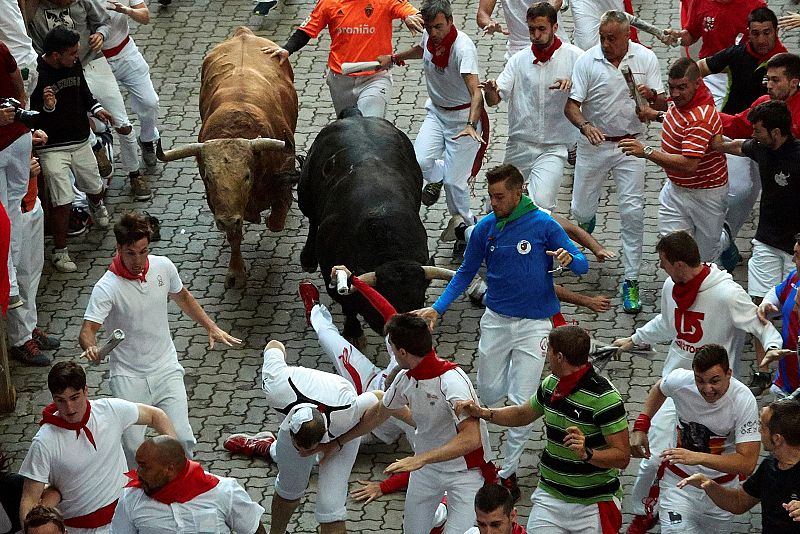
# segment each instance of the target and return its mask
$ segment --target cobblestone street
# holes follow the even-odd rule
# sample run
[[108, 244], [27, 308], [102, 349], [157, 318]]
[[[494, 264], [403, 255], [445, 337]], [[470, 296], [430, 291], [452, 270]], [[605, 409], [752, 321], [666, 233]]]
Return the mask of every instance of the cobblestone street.
[[[161, 220], [162, 241], [152, 244], [153, 253], [168, 256], [177, 266], [185, 284], [220, 327], [243, 340], [242, 347], [208, 349], [206, 332], [171, 304], [171, 325], [179, 357], [185, 369], [191, 420], [198, 442], [196, 458], [212, 473], [236, 477], [253, 498], [269, 510], [277, 470], [261, 461], [231, 456], [221, 445], [230, 433], [275, 430], [282, 416], [268, 409], [260, 388], [261, 350], [271, 337], [286, 343], [289, 363], [332, 371], [306, 321], [296, 289], [299, 282], [308, 278], [322, 285], [319, 274], [302, 273], [299, 258], [306, 234], [306, 221], [294, 202], [284, 231], [272, 234], [264, 224], [246, 224], [242, 248], [249, 278], [246, 290], [225, 290], [224, 283], [230, 251], [223, 234], [215, 228], [193, 158], [160, 165], [151, 181], [156, 196], [151, 201], [134, 203], [122, 171], [116, 170], [107, 205], [113, 218], [129, 209], [147, 211]], [[200, 125], [198, 102], [201, 63], [206, 52], [242, 24], [282, 45], [315, 4], [312, 0], [284, 0], [264, 19], [251, 14], [252, 0], [174, 0], [171, 6], [151, 5], [151, 25], [135, 27], [134, 38], [150, 64], [152, 79], [161, 98], [161, 126], [164, 149], [196, 140]], [[622, 275], [616, 193], [610, 178], [601, 199], [595, 236], [618, 257], [601, 265], [587, 252], [591, 270], [585, 277], [557, 273], [557, 281], [574, 290], [614, 296], [612, 311], [599, 314], [565, 305], [564, 312], [604, 343], [632, 333], [635, 328], [653, 317], [664, 277], [654, 250], [657, 228], [658, 193], [666, 176], [660, 168], [648, 162], [644, 260], [640, 277], [643, 311], [635, 317], [621, 313], [617, 287]], [[111, 262], [115, 242], [112, 230], [94, 230], [69, 242], [78, 273], [57, 273], [49, 262], [51, 243], [46, 241], [46, 262], [39, 294], [40, 326], [63, 339], [55, 361], [77, 358], [81, 351], [76, 340], [91, 289]], [[335, 118], [323, 74], [330, 38], [325, 34], [291, 57], [300, 104], [296, 143], [298, 153], [305, 154], [319, 130]], [[0, 417], [0, 444], [14, 459], [13, 470], [18, 468], [37, 428], [42, 407], [51, 401], [46, 385], [47, 369], [11, 365], [18, 396], [16, 413]], [[475, 379], [480, 310], [462, 296], [444, 317], [434, 337], [439, 355], [454, 359]], [[608, 375], [624, 397], [629, 420], [634, 420], [651, 385], [659, 378], [667, 346], [658, 346], [655, 357], [629, 356], [608, 366]], [[413, 140], [424, 117], [425, 85], [419, 61], [394, 70], [394, 98], [386, 117]], [[348, 523], [351, 533], [402, 532], [403, 493], [387, 496], [367, 505], [348, 501]], [[455, 22], [477, 42], [484, 78], [497, 78], [504, 65], [505, 40], [501, 36], [479, 37], [475, 19], [477, 1], [454, 0]], [[363, 446], [350, 480], [381, 479], [383, 469], [395, 459], [411, 453], [404, 440], [399, 446]], [[519, 472], [523, 495], [518, 507], [523, 525], [530, 511], [530, 496], [537, 483], [539, 455], [544, 445], [541, 421], [537, 423]], [[421, 212], [436, 265], [453, 268], [450, 244], [437, 240], [448, 219], [444, 200]], [[634, 4], [638, 15], [663, 27], [679, 25], [677, 1], [653, 0]], [[490, 110], [493, 137], [484, 170], [502, 162], [507, 132], [506, 104]], [[294, 533], [314, 533], [315, 474], [311, 486], [289, 530]], [[109, 396], [107, 363], [88, 368], [90, 395]], [[661, 60], [665, 86], [668, 63], [679, 57], [679, 48], [668, 48], [644, 34]], [[754, 532], [760, 529], [759, 513], [735, 517], [734, 533]], [[556, 212], [568, 215], [573, 169], [569, 167]], [[370, 333], [368, 354], [384, 365], [387, 359], [382, 339]], [[753, 229], [752, 220], [740, 234], [738, 245], [748, 259]], [[396, 30], [395, 50], [405, 49], [416, 40], [405, 28]], [[482, 173], [474, 189], [473, 208], [483, 213], [484, 181]], [[789, 51], [797, 52], [800, 32], [781, 35]], [[639, 462], [632, 461], [623, 478], [627, 495]], [[742, 381], [748, 381], [754, 353], [748, 348]], [[770, 6], [779, 14], [793, 5], [788, 0], [775, 0]], [[650, 145], [658, 142], [660, 124], [654, 122], [649, 131]], [[435, 281], [427, 295], [432, 303], [444, 286]], [[500, 452], [499, 431], [491, 425], [494, 453]], [[735, 279], [746, 282], [746, 265], [736, 268]], [[344, 324], [336, 306], [331, 306], [338, 325]], [[627, 526], [630, 508], [626, 501], [623, 510]], [[571, 18], [563, 21], [571, 29]]]

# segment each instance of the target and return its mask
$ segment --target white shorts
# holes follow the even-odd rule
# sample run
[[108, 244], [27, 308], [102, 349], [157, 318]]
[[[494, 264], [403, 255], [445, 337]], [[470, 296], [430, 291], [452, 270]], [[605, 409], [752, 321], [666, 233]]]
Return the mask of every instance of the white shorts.
[[100, 176], [96, 160], [88, 141], [81, 144], [39, 152], [38, 154], [52, 204], [55, 207], [71, 204], [75, 196], [72, 187], [72, 176], [74, 175], [76, 187], [85, 193], [92, 195], [102, 193], [104, 188], [103, 180]]
[[752, 255], [748, 263], [748, 294], [753, 297], [763, 298], [768, 292], [779, 284], [795, 267], [792, 255], [754, 239], [752, 239]]
[[[589, 505], [565, 502], [551, 495], [542, 489], [537, 487], [532, 496], [532, 508], [527, 525], [527, 531], [531, 533], [540, 532], [544, 534], [604, 534], [601, 524], [600, 509], [597, 504]], [[621, 504], [615, 497], [614, 502], [619, 510]], [[621, 513], [619, 517], [621, 528]]]
[[[346, 504], [348, 493], [348, 483], [351, 471], [357, 455], [361, 439], [355, 439], [346, 443], [343, 448], [335, 453], [335, 457], [319, 465], [318, 474], [318, 488], [316, 501], [315, 516], [319, 523], [330, 523], [345, 520], [347, 515]], [[280, 430], [275, 441], [270, 450], [270, 454], [277, 464], [279, 472], [275, 481], [275, 492], [282, 498], [290, 501], [300, 499], [307, 489], [312, 468], [317, 463], [316, 455], [301, 457], [292, 442], [289, 431]]]
[[[733, 514], [723, 510], [714, 504], [704, 490], [690, 486], [681, 489], [677, 488], [677, 483], [682, 479], [667, 469], [660, 482], [659, 515], [662, 534], [727, 534], [730, 530], [730, 524]], [[732, 488], [738, 486], [739, 481], [735, 479], [722, 486]]]

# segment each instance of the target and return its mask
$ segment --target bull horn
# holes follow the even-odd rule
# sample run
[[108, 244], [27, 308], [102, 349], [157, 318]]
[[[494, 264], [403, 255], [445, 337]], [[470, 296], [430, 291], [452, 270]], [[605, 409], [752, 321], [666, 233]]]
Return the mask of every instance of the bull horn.
[[370, 286], [375, 286], [377, 282], [376, 276], [375, 272], [369, 272], [358, 276], [359, 279], [364, 283]]
[[159, 139], [157, 145], [157, 150], [156, 154], [158, 159], [163, 162], [167, 162], [194, 156], [199, 156], [203, 143], [192, 143], [173, 149], [169, 150], [165, 153], [162, 148], [161, 143], [161, 139]]
[[265, 150], [283, 150], [286, 145], [285, 141], [278, 140], [269, 138], [256, 138], [250, 140], [250, 145], [251, 149], [255, 152]]
[[425, 272], [425, 276], [427, 280], [433, 280], [435, 279], [446, 280], [448, 281], [452, 279], [455, 274], [455, 271], [448, 269], [439, 267], [429, 266], [421, 266]]

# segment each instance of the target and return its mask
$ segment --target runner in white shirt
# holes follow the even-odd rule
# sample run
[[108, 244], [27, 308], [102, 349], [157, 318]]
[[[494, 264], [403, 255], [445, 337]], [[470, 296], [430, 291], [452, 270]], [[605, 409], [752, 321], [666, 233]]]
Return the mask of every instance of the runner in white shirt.
[[190, 534], [210, 532], [221, 534], [229, 534], [232, 530], [238, 534], [267, 534], [260, 520], [265, 510], [255, 503], [235, 479], [217, 476], [204, 471], [201, 465], [186, 458], [180, 442], [168, 436], [158, 436], [144, 442], [136, 452], [138, 467], [136, 475], [124, 491], [113, 517], [112, 526], [113, 534]]
[[35, 437], [19, 471], [25, 478], [19, 516], [23, 519], [39, 500], [48, 484], [58, 489], [62, 498], [58, 506], [73, 534], [99, 534], [109, 532], [114, 508], [125, 484], [126, 463], [121, 443], [123, 432], [134, 425], [148, 425], [161, 434], [175, 435], [174, 429], [163, 410], [142, 404], [136, 404], [120, 399], [89, 400], [85, 371], [76, 362], [59, 362], [52, 367], [48, 375], [48, 386], [54, 401], [44, 409], [40, 428]]
[[3, 15], [0, 19], [0, 39], [9, 49], [17, 64], [22, 76], [26, 93], [29, 98], [35, 88], [38, 79], [37, 60], [37, 54], [33, 47], [31, 39], [26, 32], [24, 20], [17, 0], [0, 0], [0, 11]]
[[573, 217], [583, 228], [591, 233], [595, 227], [597, 209], [603, 184], [610, 170], [617, 186], [624, 273], [622, 288], [623, 309], [627, 313], [638, 313], [641, 309], [638, 280], [641, 263], [644, 226], [644, 160], [623, 154], [616, 144], [621, 140], [642, 135], [646, 129], [637, 116], [633, 99], [620, 69], [629, 66], [637, 85], [642, 84], [651, 89], [658, 95], [654, 106], [660, 109], [664, 101], [664, 92], [658, 60], [652, 51], [639, 44], [630, 41], [630, 24], [622, 11], [609, 11], [603, 14], [600, 30], [601, 44], [593, 47], [580, 57], [575, 64], [572, 80], [573, 85], [565, 109], [566, 117], [580, 130], [571, 207]]
[[[120, 398], [157, 406], [166, 412], [175, 425], [178, 437], [190, 458], [196, 442], [188, 418], [188, 405], [183, 377], [184, 370], [178, 361], [168, 322], [168, 303], [171, 298], [189, 316], [208, 331], [209, 345], [212, 349], [216, 341], [230, 346], [241, 342], [222, 330], [210, 319], [182, 282], [175, 266], [167, 257], [148, 255], [151, 231], [147, 217], [136, 213], [126, 213], [114, 227], [117, 243], [115, 256], [109, 269], [96, 284], [88, 303], [78, 341], [91, 362], [100, 362], [96, 334], [102, 325], [110, 333], [117, 329], [125, 331], [125, 340], [109, 353], [111, 393]], [[129, 467], [135, 467], [135, 452], [144, 439], [145, 428], [137, 427], [126, 431], [123, 442]]]
[[[730, 521], [734, 515], [715, 505], [702, 489], [680, 482], [693, 474], [700, 473], [722, 485], [736, 487], [738, 476], [749, 476], [756, 466], [760, 449], [759, 415], [756, 400], [747, 387], [732, 376], [727, 351], [720, 345], [709, 344], [699, 349], [693, 358], [693, 370], [675, 369], [653, 386], [631, 434], [631, 451], [633, 456], [650, 457], [646, 428], [650, 419], [669, 397], [673, 400], [678, 415], [677, 446], [663, 450], [657, 481], [660, 485], [659, 514], [662, 534], [687, 534], [726, 533], [730, 531]], [[650, 496], [658, 497], [655, 485]]]
[[272, 534], [284, 534], [293, 513], [307, 489], [312, 468], [317, 464], [318, 451], [324, 448], [327, 457], [319, 463], [317, 495], [315, 513], [322, 534], [338, 534], [345, 531], [347, 484], [358, 450], [360, 439], [347, 444], [339, 440], [340, 436], [358, 424], [365, 412], [379, 400], [370, 392], [358, 395], [350, 382], [343, 377], [314, 369], [290, 366], [285, 362], [286, 350], [282, 343], [272, 339], [265, 347], [262, 371], [262, 386], [268, 405], [286, 417], [280, 425], [277, 437], [271, 436], [261, 440], [268, 448], [268, 458], [277, 464], [278, 470], [270, 513]]
[[587, 51], [599, 43], [599, 37], [598, 32], [604, 12], [611, 11], [625, 11], [623, 0], [571, 0], [570, 5], [572, 11], [574, 24], [573, 39], [574, 44], [582, 49]]
[[502, 99], [509, 102], [508, 116], [509, 130], [504, 162], [516, 166], [528, 182], [528, 194], [538, 206], [551, 210], [555, 209], [557, 194], [560, 187], [568, 151], [577, 141], [578, 132], [562, 113], [572, 85], [571, 79], [574, 64], [583, 51], [556, 36], [557, 25], [557, 12], [547, 1], [533, 4], [527, 11], [527, 25], [530, 35], [528, 42], [533, 44], [512, 56], [497, 80], [488, 80], [482, 84], [487, 105], [495, 107]]
[[[426, 0], [420, 11], [426, 28], [418, 45], [392, 56], [381, 56], [377, 59], [385, 69], [393, 62], [398, 64], [410, 59], [422, 59], [429, 98], [425, 105], [427, 113], [416, 139], [414, 149], [425, 179], [428, 183], [423, 190], [422, 202], [428, 207], [436, 203], [443, 185], [451, 218], [448, 229], [452, 231], [462, 220], [469, 226], [475, 225], [475, 218], [470, 208], [470, 195], [468, 179], [476, 174], [476, 156], [485, 142], [480, 133], [488, 133], [488, 123], [483, 106], [483, 97], [479, 87], [479, 73], [476, 47], [470, 38], [454, 26], [451, 6], [448, 0]], [[446, 239], [455, 239], [447, 230], [442, 236]]]
[[[157, 127], [159, 98], [152, 84], [149, 66], [131, 37], [128, 21], [128, 17], [140, 24], [149, 24], [149, 10], [143, 0], [115, 0], [107, 3], [111, 22], [109, 33], [104, 42], [101, 51], [106, 58], [118, 83], [128, 91], [132, 111], [138, 116], [140, 123], [139, 141], [142, 151], [142, 157], [147, 167], [153, 169], [157, 163], [155, 144], [160, 136]], [[138, 161], [132, 162], [123, 161], [124, 171], [128, 173], [132, 193], [136, 200], [149, 200], [152, 196], [147, 177], [140, 174]]]
[[[486, 477], [491, 481], [497, 476], [494, 466], [486, 460], [489, 442], [485, 423], [469, 416], [456, 416], [452, 408], [457, 401], [478, 400], [469, 378], [456, 364], [440, 359], [433, 348], [431, 334], [426, 321], [414, 314], [395, 314], [385, 324], [391, 351], [402, 369], [385, 394], [372, 392], [383, 401], [370, 408], [358, 425], [339, 438], [340, 443], [346, 444], [371, 430], [390, 417], [409, 409], [416, 425], [414, 440], [414, 455], [399, 460], [385, 468], [384, 473], [411, 472], [404, 509], [403, 532], [407, 534], [429, 532], [433, 525], [435, 513], [443, 496], [447, 494], [448, 517], [444, 534], [462, 534], [475, 523], [474, 497]], [[330, 444], [322, 448], [323, 452], [332, 448]]]
[[[492, 18], [497, 0], [479, 0], [478, 10], [476, 20], [478, 26], [482, 31], [482, 35], [491, 35], [495, 33], [500, 33], [508, 36], [507, 49], [504, 59], [507, 61], [518, 52], [529, 47], [530, 39], [527, 21], [527, 11], [532, 4], [529, 0], [500, 0], [502, 11], [506, 21], [506, 28]], [[560, 24], [555, 30], [557, 36], [564, 42], [570, 41], [565, 29]], [[550, 3], [558, 13], [567, 9], [562, 0], [554, 0]]]

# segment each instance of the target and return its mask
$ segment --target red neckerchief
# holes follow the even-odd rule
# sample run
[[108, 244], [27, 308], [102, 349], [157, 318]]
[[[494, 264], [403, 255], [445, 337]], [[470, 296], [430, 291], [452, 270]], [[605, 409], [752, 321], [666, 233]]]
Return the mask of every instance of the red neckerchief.
[[125, 266], [121, 259], [120, 255], [116, 253], [109, 268], [112, 273], [122, 278], [129, 280], [137, 280], [143, 283], [146, 282], [146, 275], [149, 269], [149, 258], [147, 259], [141, 274], [137, 275], [132, 274]]
[[433, 40], [429, 37], [426, 45], [427, 49], [432, 55], [432, 62], [438, 67], [443, 69], [448, 67], [449, 59], [452, 46], [456, 39], [458, 31], [454, 24], [453, 24], [450, 31], [447, 36], [444, 37], [440, 43], [434, 50]]
[[530, 46], [535, 57], [533, 64], [543, 63], [549, 61], [554, 53], [561, 47], [562, 43], [558, 36], [554, 36], [554, 40], [552, 44], [546, 49], [542, 49], [534, 45]]
[[457, 368], [457, 364], [439, 358], [434, 349], [431, 349], [420, 362], [417, 366], [407, 372], [407, 376], [419, 380], [425, 380], [435, 378], [450, 370]]
[[788, 51], [780, 41], [781, 40], [776, 40], [775, 46], [769, 51], [765, 54], [759, 54], [754, 50], [752, 49], [750, 41], [748, 40], [745, 47], [746, 52], [757, 60], [760, 65], [775, 55], [779, 53], [784, 53]]
[[523, 526], [518, 523], [514, 522], [512, 526], [512, 529], [511, 534], [527, 534], [526, 530]]
[[55, 403], [51, 403], [44, 408], [42, 412], [43, 417], [39, 424], [41, 426], [45, 424], [50, 424], [62, 428], [76, 431], [76, 440], [80, 435], [80, 431], [83, 429], [88, 440], [97, 451], [97, 447], [93, 435], [86, 425], [90, 417], [91, 405], [87, 399], [86, 404], [86, 411], [84, 416], [79, 423], [70, 423], [55, 414], [57, 410]]
[[713, 97], [709, 90], [702, 80], [701, 78], [698, 82], [698, 87], [692, 99], [684, 105], [677, 108], [683, 111], [704, 105], [709, 105], [714, 106], [715, 104]]
[[[188, 459], [184, 468], [178, 476], [169, 482], [149, 497], [157, 501], [167, 505], [175, 503], [185, 503], [209, 491], [218, 485], [220, 479], [213, 475], [205, 473], [201, 465]], [[136, 471], [125, 473], [131, 480], [125, 487], [142, 488]]]
[[568, 396], [575, 388], [580, 379], [593, 367], [588, 363], [573, 373], [560, 378], [551, 396], [551, 403], [562, 399]]
[[696, 299], [699, 290], [702, 283], [710, 273], [710, 267], [704, 263], [700, 272], [692, 279], [685, 283], [675, 283], [672, 292], [672, 296], [678, 309], [683, 310], [688, 310], [692, 305]]

